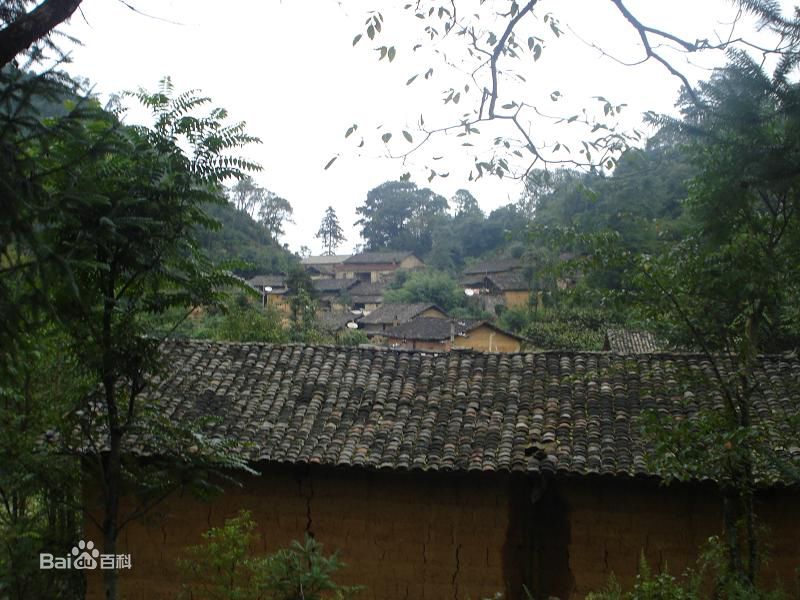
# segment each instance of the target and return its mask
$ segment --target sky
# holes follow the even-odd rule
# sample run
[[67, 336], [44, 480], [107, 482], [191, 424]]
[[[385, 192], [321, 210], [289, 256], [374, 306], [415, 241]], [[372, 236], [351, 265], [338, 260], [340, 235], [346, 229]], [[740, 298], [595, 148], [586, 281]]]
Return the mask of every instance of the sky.
[[[283, 240], [295, 252], [305, 245], [318, 254], [322, 246], [314, 236], [327, 206], [334, 206], [348, 240], [338, 249], [344, 254], [363, 241], [358, 235], [356, 207], [364, 202], [369, 190], [408, 171], [412, 180], [449, 198], [459, 188], [469, 189], [486, 212], [518, 199], [523, 189], [520, 179], [488, 177], [468, 182], [476, 148], [463, 147], [455, 132], [437, 134], [403, 160], [394, 157], [413, 148], [400, 134], [405, 129], [417, 143], [422, 138], [418, 118], [423, 114], [427, 129], [458, 123], [462, 114], [479, 106], [480, 97], [466, 70], [464, 37], [451, 36], [433, 46], [423, 33], [421, 20], [402, 8], [405, 2], [253, 0], [86, 0], [64, 29], [84, 44], [72, 50], [71, 74], [89, 79], [98, 95], [142, 88], [153, 90], [162, 76], [170, 75], [177, 90], [197, 89], [228, 110], [231, 120], [247, 122], [247, 131], [263, 141], [244, 152], [264, 167], [253, 176], [259, 184], [292, 202], [295, 222], [287, 225]], [[592, 116], [603, 105], [592, 97], [605, 96], [615, 105], [626, 104], [616, 122], [624, 132], [640, 128], [643, 111], [672, 112], [681, 83], [653, 61], [632, 67], [620, 63], [640, 61], [644, 54], [636, 34], [608, 0], [540, 0], [535, 15], [520, 23], [519, 42], [532, 35], [544, 40], [541, 58], [535, 62], [530, 54], [516, 63], [527, 81], [503, 79], [500, 90], [504, 98], [522, 98], [547, 115], [568, 116], [588, 107]], [[726, 0], [630, 0], [625, 4], [641, 21], [690, 39], [728, 35], [735, 12]], [[524, 121], [532, 137], [550, 149], [558, 141], [576, 150], [580, 136], [572, 127], [539, 117]], [[720, 52], [686, 56], [661, 48], [693, 82], [708, 76], [712, 67], [725, 61]], [[482, 157], [492, 152], [494, 138], [514, 135], [507, 122], [480, 124], [481, 136], [472, 136]], [[364, 38], [354, 47], [353, 36], [364, 32], [369, 10], [382, 10], [384, 26], [374, 40]], [[480, 10], [477, 1], [455, 0], [462, 16]], [[461, 93], [459, 105], [443, 103], [443, 91], [453, 88]], [[543, 17], [554, 14], [564, 34], [556, 37]], [[379, 59], [378, 46], [395, 46], [395, 60]], [[512, 170], [521, 173], [529, 163], [510, 157]], [[738, 25], [740, 33], [752, 33], [753, 22], [745, 18]], [[487, 32], [498, 25], [485, 17], [479, 23]], [[449, 176], [427, 181], [431, 169]], [[357, 132], [345, 139], [345, 131], [357, 123]], [[383, 144], [380, 135], [393, 133], [391, 143]], [[427, 81], [422, 74], [432, 66], [435, 74]], [[336, 160], [327, 171], [323, 167], [336, 155]], [[419, 75], [410, 86], [405, 83], [415, 74]]]

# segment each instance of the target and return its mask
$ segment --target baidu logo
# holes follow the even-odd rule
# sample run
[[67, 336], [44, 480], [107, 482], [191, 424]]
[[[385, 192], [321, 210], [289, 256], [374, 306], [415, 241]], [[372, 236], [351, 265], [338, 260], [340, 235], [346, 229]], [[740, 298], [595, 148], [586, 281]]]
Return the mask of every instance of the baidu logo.
[[39, 557], [40, 569], [46, 570], [53, 569], [76, 569], [85, 570], [104, 569], [128, 569], [132, 567], [130, 554], [101, 554], [93, 542], [80, 540], [77, 545], [73, 547], [70, 554], [64, 557], [57, 557], [49, 553], [41, 553]]
[[97, 559], [100, 555], [99, 551], [94, 546], [94, 542], [90, 541], [86, 542], [80, 540], [77, 546], [72, 548], [71, 554], [74, 557], [72, 566], [76, 569], [97, 569]]

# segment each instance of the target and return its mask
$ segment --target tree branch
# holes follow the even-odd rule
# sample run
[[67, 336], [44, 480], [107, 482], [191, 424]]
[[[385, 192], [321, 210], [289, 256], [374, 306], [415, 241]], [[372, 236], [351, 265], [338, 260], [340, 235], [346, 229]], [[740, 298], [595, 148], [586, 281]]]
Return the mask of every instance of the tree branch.
[[45, 37], [57, 26], [69, 18], [80, 5], [82, 0], [45, 0], [32, 11], [21, 16], [12, 22], [0, 31], [0, 67], [4, 66], [9, 63], [20, 53], [27, 49], [37, 41]]
[[489, 117], [493, 119], [495, 106], [498, 94], [497, 91], [498, 87], [497, 76], [497, 62], [501, 54], [505, 48], [506, 43], [516, 25], [527, 13], [531, 12], [538, 0], [530, 0], [509, 22], [503, 34], [499, 40], [492, 53], [492, 57], [490, 61], [490, 68], [492, 80], [492, 87], [490, 95], [490, 102], [488, 112]]

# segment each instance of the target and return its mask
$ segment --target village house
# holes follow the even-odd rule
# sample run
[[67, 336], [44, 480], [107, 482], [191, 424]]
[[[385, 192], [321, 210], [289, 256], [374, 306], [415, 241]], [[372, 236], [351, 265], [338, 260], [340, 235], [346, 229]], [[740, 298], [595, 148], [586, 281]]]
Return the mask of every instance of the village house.
[[462, 273], [461, 283], [465, 288], [470, 287], [479, 287], [483, 284], [485, 277], [492, 274], [509, 273], [523, 270], [523, 264], [520, 259], [510, 258], [499, 258], [479, 261], [465, 268]]
[[518, 352], [524, 339], [512, 333], [503, 330], [484, 320], [465, 320], [428, 317], [417, 317], [412, 320], [387, 329], [383, 334], [386, 345], [396, 348], [415, 349], [444, 352], [454, 349], [468, 349], [493, 352]]
[[312, 279], [318, 279], [332, 278], [336, 277], [335, 268], [353, 255], [323, 255], [321, 256], [309, 256], [301, 258], [301, 264]]
[[[242, 443], [242, 455], [258, 474], [234, 474], [240, 483], [208, 503], [176, 492], [144, 519], [130, 522], [119, 537], [117, 552], [131, 555], [132, 569], [120, 571], [121, 594], [129, 600], [172, 600], [181, 587], [176, 561], [188, 545], [202, 543], [201, 533], [246, 508], [258, 524], [264, 551], [274, 551], [310, 534], [348, 565], [337, 577], [344, 584], [364, 584], [363, 600], [435, 599], [476, 600], [501, 592], [506, 600], [523, 600], [528, 588], [535, 598], [579, 599], [604, 586], [613, 573], [623, 586], [632, 585], [641, 554], [653, 568], [680, 574], [722, 524], [719, 488], [709, 481], [662, 485], [647, 459], [639, 418], [643, 411], [655, 410], [692, 420], [700, 407], [719, 404], [711, 363], [700, 354], [623, 355], [596, 352], [444, 353], [351, 347], [222, 343], [176, 339], [162, 345], [164, 375], [150, 379], [144, 399], [176, 423], [211, 416], [209, 435]], [[796, 488], [760, 487], [755, 497], [762, 525], [770, 528], [771, 560], [764, 567], [764, 581], [792, 581], [800, 558], [800, 494]], [[799, 363], [796, 357], [767, 356], [759, 358], [752, 415], [770, 428], [784, 425], [786, 414], [800, 411], [797, 389]], [[102, 599], [102, 571], [87, 571], [89, 600]], [[800, 448], [774, 448], [778, 459], [798, 461]], [[97, 540], [100, 534], [87, 519], [86, 538]], [[85, 496], [90, 503], [96, 494], [87, 488]]]
[[351, 302], [351, 309], [356, 310], [360, 310], [365, 313], [369, 313], [377, 309], [383, 303], [386, 286], [384, 283], [370, 283], [357, 280], [346, 280], [357, 282], [354, 286], [347, 291]]
[[264, 306], [270, 305], [287, 314], [289, 311], [289, 299], [290, 289], [287, 287], [285, 275], [257, 275], [246, 281], [251, 287], [259, 292], [262, 296], [261, 304]]
[[419, 317], [427, 317], [443, 319], [449, 319], [449, 315], [444, 310], [432, 303], [387, 303], [380, 306], [360, 319], [359, 326], [368, 336], [383, 336], [386, 330]]
[[530, 300], [531, 289], [530, 278], [525, 275], [522, 262], [518, 259], [494, 259], [479, 262], [465, 269], [461, 278], [460, 282], [466, 294], [474, 298], [482, 309], [492, 314], [498, 314], [502, 309], [522, 307], [527, 306]]
[[343, 333], [349, 329], [356, 329], [360, 316], [354, 315], [349, 312], [322, 312], [318, 314], [319, 325], [322, 330], [336, 336]]
[[356, 279], [366, 282], [376, 283], [389, 280], [399, 270], [409, 271], [424, 268], [424, 263], [410, 251], [383, 251], [379, 252], [364, 252], [350, 257], [335, 266], [336, 278]]
[[328, 278], [318, 278], [312, 280], [315, 296], [321, 311], [340, 311], [349, 310], [350, 306], [348, 300], [350, 290], [359, 283], [355, 280]]

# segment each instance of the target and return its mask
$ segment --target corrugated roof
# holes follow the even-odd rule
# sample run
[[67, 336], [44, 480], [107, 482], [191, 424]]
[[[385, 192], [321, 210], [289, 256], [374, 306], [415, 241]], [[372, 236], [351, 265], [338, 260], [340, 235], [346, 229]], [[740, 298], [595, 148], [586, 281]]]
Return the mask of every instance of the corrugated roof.
[[[722, 409], [722, 396], [714, 390], [711, 363], [700, 355], [656, 354], [627, 357], [612, 353], [567, 352], [489, 353], [462, 351], [443, 353], [352, 347], [223, 343], [194, 340], [173, 340], [162, 345], [164, 375], [150, 380], [143, 399], [177, 424], [201, 417], [215, 418], [206, 435], [247, 443], [242, 451], [248, 460], [364, 467], [376, 469], [507, 471], [628, 476], [655, 475], [646, 462], [640, 419], [641, 412], [652, 408], [677, 420], [692, 420], [700, 408]], [[751, 414], [771, 432], [786, 429], [786, 415], [799, 412], [800, 363], [796, 357], [761, 356], [754, 375], [757, 383]], [[784, 458], [800, 461], [800, 443], [775, 450]], [[731, 362], [722, 360], [723, 373], [735, 371]]]

